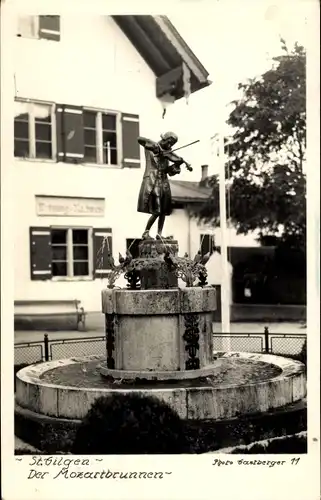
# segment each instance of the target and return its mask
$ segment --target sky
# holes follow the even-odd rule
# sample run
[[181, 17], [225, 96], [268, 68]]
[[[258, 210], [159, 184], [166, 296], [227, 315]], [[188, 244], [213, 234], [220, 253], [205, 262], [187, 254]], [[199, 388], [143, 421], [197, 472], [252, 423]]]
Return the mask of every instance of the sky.
[[214, 2], [211, 7], [201, 8], [197, 12], [186, 9], [184, 15], [168, 15], [171, 21], [210, 74], [211, 86], [192, 95], [187, 103], [184, 98], [168, 108], [161, 125], [164, 131], [173, 129], [178, 135], [180, 144], [184, 144], [200, 138], [202, 142], [185, 150], [183, 155], [193, 164], [211, 163], [209, 137], [218, 132], [228, 133], [228, 127], [225, 123], [231, 108], [228, 104], [240, 95], [237, 89], [237, 84], [251, 77], [258, 76], [271, 67], [273, 57], [279, 55], [281, 51], [280, 37], [284, 38], [290, 48], [296, 41], [306, 46], [308, 33], [307, 24], [307, 4], [314, 0], [276, 0], [267, 2], [266, 0], [221, 0]]

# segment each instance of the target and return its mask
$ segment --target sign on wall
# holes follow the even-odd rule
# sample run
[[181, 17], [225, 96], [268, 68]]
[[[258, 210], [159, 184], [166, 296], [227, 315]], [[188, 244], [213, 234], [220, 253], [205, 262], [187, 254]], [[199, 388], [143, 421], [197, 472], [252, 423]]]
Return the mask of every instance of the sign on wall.
[[83, 198], [67, 197], [45, 196], [36, 196], [36, 212], [38, 216], [78, 216], [103, 217], [105, 210], [105, 198]]

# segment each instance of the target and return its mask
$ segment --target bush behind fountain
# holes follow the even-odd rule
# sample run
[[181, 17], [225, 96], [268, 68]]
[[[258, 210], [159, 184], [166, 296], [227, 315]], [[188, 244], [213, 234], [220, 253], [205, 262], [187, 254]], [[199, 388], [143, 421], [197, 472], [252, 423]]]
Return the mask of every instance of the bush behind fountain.
[[188, 452], [188, 442], [185, 436], [185, 430], [184, 421], [179, 418], [178, 414], [165, 403], [151, 396], [148, 397], [136, 393], [132, 394], [116, 394], [97, 399], [82, 422], [77, 432], [72, 452], [76, 454], [175, 454]]

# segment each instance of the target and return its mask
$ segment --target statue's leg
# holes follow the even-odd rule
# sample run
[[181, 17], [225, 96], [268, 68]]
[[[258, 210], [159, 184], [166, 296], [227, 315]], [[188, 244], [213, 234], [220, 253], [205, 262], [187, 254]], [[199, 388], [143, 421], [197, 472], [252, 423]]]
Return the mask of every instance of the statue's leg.
[[162, 233], [165, 221], [166, 216], [162, 214], [159, 216], [158, 225], [158, 235], [156, 236], [161, 237], [162, 235]]
[[158, 217], [158, 214], [152, 214], [148, 220], [144, 233], [143, 232], [142, 238], [145, 239], [149, 238], [149, 231], [155, 222]]

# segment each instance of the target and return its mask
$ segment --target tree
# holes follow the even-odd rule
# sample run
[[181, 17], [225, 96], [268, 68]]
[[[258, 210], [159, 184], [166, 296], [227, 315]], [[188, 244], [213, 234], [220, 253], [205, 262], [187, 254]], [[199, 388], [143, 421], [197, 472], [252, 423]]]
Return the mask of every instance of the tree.
[[[305, 161], [306, 143], [306, 56], [305, 49], [297, 43], [290, 52], [281, 38], [283, 54], [273, 59], [273, 67], [258, 78], [239, 84], [239, 88], [242, 92], [242, 97], [232, 103], [234, 107], [227, 121], [234, 131], [226, 146], [227, 160], [226, 170], [227, 184], [227, 212], [231, 222], [235, 225], [237, 232], [245, 234], [253, 230], [259, 230], [261, 241], [268, 235], [277, 235], [281, 229], [281, 243], [292, 246], [305, 248], [306, 232], [306, 180], [303, 170]], [[219, 190], [218, 177], [209, 178], [209, 184], [212, 188], [212, 196], [198, 211], [199, 218], [219, 224]]]

